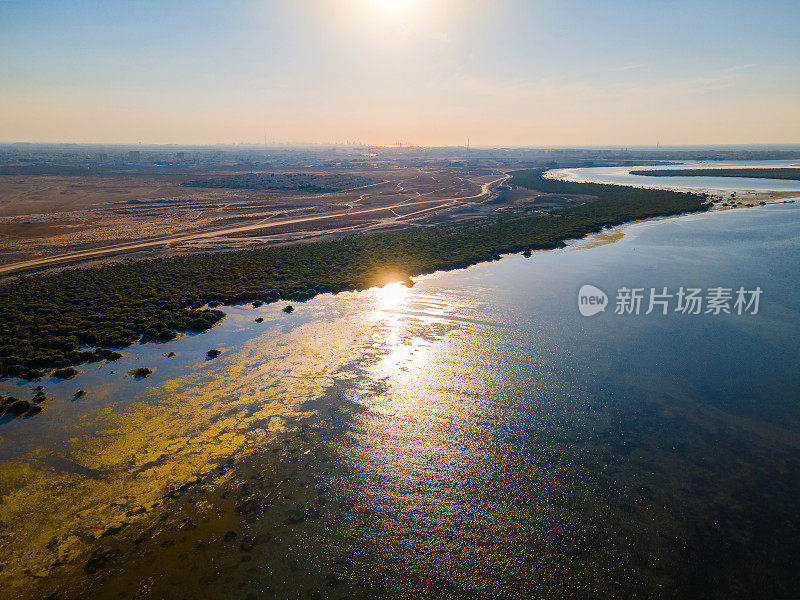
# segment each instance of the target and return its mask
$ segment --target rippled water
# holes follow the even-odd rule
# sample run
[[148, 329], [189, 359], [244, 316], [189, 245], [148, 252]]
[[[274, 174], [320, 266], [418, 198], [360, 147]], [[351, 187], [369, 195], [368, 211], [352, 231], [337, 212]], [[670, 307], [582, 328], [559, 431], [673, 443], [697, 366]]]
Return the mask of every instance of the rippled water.
[[[800, 317], [798, 278], [800, 212], [795, 205], [774, 205], [643, 223], [627, 227], [618, 243], [536, 253], [420, 278], [411, 289], [395, 284], [362, 293], [317, 297], [287, 316], [277, 306], [228, 308], [229, 318], [208, 334], [137, 347], [120, 362], [89, 367], [71, 382], [45, 382], [54, 399], [42, 416], [0, 424], [1, 547], [17, 561], [43, 562], [41, 582], [65, 581], [63, 589], [92, 589], [91, 597], [192, 597], [494, 597], [786, 597], [800, 594], [797, 499], [800, 488], [800, 374], [797, 363]], [[577, 291], [588, 282], [613, 296], [618, 287], [762, 287], [758, 315], [616, 315], [612, 308], [589, 319], [577, 313]], [[109, 543], [114, 559], [107, 574], [71, 575], [70, 561]], [[171, 526], [148, 530], [154, 547], [130, 534], [140, 505], [145, 517], [163, 509]], [[157, 369], [146, 381], [123, 377], [124, 372], [139, 365]], [[164, 501], [165, 490], [192, 489], [183, 504]], [[262, 544], [240, 557], [239, 540], [246, 534]], [[212, 362], [202, 356], [212, 346], [225, 352]], [[63, 555], [63, 567], [45, 560], [55, 549]], [[190, 533], [174, 534], [188, 520], [199, 526]], [[78, 387], [90, 391], [80, 402], [69, 398]], [[231, 527], [234, 543], [213, 532]], [[213, 559], [198, 549], [220, 544]], [[129, 529], [105, 535], [114, 521]], [[24, 581], [21, 566], [5, 570]], [[280, 497], [271, 481], [285, 481]]]
[[[402, 298], [377, 329], [378, 352], [344, 389], [363, 408], [343, 453], [353, 465], [365, 501], [380, 513], [373, 534], [415, 572], [428, 574], [430, 589], [515, 596], [574, 594], [688, 594], [695, 585], [704, 597], [733, 592], [738, 584], [758, 596], [757, 584], [771, 576], [770, 593], [797, 579], [790, 565], [799, 558], [790, 541], [800, 533], [793, 497], [800, 489], [797, 347], [800, 331], [796, 272], [800, 211], [773, 207], [765, 210], [703, 215], [630, 227], [622, 242], [593, 249], [542, 253], [529, 260], [517, 257], [426, 280]], [[610, 291], [622, 286], [761, 286], [765, 291], [759, 316], [601, 315], [588, 319], [576, 314], [577, 288], [588, 282]], [[402, 570], [393, 584], [401, 588], [409, 575]], [[429, 320], [444, 309], [448, 318]], [[386, 385], [376, 394], [376, 381]]]

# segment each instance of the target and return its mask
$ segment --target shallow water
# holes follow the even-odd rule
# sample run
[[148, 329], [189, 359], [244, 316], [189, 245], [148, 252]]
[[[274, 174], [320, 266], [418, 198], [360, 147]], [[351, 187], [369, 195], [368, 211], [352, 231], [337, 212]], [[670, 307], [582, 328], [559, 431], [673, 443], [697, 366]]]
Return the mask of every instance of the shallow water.
[[684, 163], [672, 165], [617, 167], [588, 167], [552, 170], [550, 175], [560, 179], [578, 182], [588, 182], [665, 189], [688, 190], [707, 190], [718, 193], [733, 192], [800, 191], [800, 181], [773, 179], [737, 177], [689, 177], [683, 176], [661, 177], [634, 175], [629, 171], [654, 169], [665, 170], [676, 170], [694, 168], [749, 168], [760, 167], [764, 168], [797, 167], [798, 161], [776, 160], [772, 161], [710, 161], [706, 162], [688, 161]]
[[[420, 278], [410, 290], [397, 283], [368, 292], [317, 297], [286, 316], [281, 305], [226, 308], [230, 316], [209, 333], [134, 348], [119, 362], [88, 366], [71, 382], [44, 381], [52, 400], [43, 415], [0, 424], [0, 544], [14, 595], [59, 589], [62, 597], [274, 597], [764, 597], [797, 596], [800, 524], [795, 508], [800, 485], [800, 377], [796, 357], [800, 328], [798, 277], [800, 210], [794, 204], [701, 214], [628, 226], [619, 242], [588, 248], [584, 244]], [[762, 287], [758, 315], [614, 315], [614, 293], [621, 287]], [[610, 294], [611, 307], [589, 319], [577, 313], [577, 290], [588, 282]], [[156, 367], [148, 379], [126, 378], [123, 373], [136, 366]], [[86, 563], [86, 554], [103, 548], [114, 558]], [[1, 387], [22, 397], [26, 387], [7, 381]], [[239, 545], [245, 534], [260, 544], [244, 552]], [[208, 348], [225, 350], [217, 360], [204, 359]], [[70, 399], [77, 388], [90, 392], [81, 400]]]

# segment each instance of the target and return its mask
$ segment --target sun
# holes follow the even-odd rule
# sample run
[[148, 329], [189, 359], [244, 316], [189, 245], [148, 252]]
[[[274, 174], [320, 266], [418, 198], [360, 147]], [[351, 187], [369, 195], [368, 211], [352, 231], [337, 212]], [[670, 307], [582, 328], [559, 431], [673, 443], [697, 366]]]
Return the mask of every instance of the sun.
[[398, 309], [403, 305], [409, 293], [409, 288], [401, 282], [394, 282], [385, 285], [377, 289], [376, 297], [377, 305], [380, 309], [387, 310]]
[[367, 0], [368, 3], [376, 10], [387, 15], [396, 16], [406, 15], [413, 12], [419, 5], [422, 0]]

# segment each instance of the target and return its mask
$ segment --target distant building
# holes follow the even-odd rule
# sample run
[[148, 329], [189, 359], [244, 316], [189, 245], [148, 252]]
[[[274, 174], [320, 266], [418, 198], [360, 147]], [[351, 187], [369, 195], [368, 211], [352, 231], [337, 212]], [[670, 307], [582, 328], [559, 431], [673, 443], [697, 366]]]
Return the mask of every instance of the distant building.
[[128, 156], [129, 160], [133, 162], [138, 162], [140, 159], [140, 155], [141, 155], [140, 151], [136, 150], [133, 150], [129, 151]]
[[181, 151], [177, 151], [179, 152], [176, 152], [176, 159], [179, 160], [184, 160], [185, 158], [185, 152]]

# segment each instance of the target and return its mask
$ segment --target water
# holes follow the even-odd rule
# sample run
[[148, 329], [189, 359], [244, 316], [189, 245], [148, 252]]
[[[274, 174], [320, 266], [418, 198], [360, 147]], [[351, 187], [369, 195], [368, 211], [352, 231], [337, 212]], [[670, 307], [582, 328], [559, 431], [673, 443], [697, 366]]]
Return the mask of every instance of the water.
[[708, 162], [690, 161], [681, 164], [652, 166], [614, 167], [590, 167], [552, 170], [551, 175], [557, 178], [579, 182], [589, 182], [651, 188], [685, 190], [707, 190], [719, 193], [735, 191], [741, 192], [792, 191], [800, 191], [800, 181], [741, 177], [694, 177], [682, 176], [660, 177], [633, 175], [629, 172], [633, 170], [675, 170], [697, 168], [764, 168], [797, 167], [798, 161], [774, 160], [770, 161], [712, 161]]
[[[584, 244], [420, 278], [411, 290], [397, 284], [361, 293], [319, 296], [287, 316], [275, 306], [228, 308], [229, 318], [207, 334], [136, 347], [120, 362], [89, 366], [71, 382], [44, 382], [54, 399], [43, 416], [0, 424], [0, 548], [8, 558], [4, 571], [16, 596], [62, 590], [63, 597], [271, 597], [688, 597], [786, 597], [798, 595], [800, 458], [797, 349], [800, 332], [798, 277], [800, 209], [790, 204], [694, 215], [628, 226], [619, 242], [592, 247]], [[715, 287], [763, 289], [758, 315], [614, 315], [614, 295], [619, 287]], [[586, 282], [608, 292], [613, 306], [590, 319], [578, 315], [577, 291]], [[156, 367], [146, 381], [123, 377], [134, 366]], [[208, 348], [225, 350], [217, 360], [204, 360]], [[90, 394], [73, 402], [70, 395], [83, 387]], [[2, 389], [25, 391], [9, 380]]]
[[[350, 378], [345, 387], [367, 411], [359, 415], [343, 455], [352, 463], [364, 502], [381, 515], [372, 537], [392, 547], [384, 553], [428, 576], [427, 593], [467, 595], [636, 595], [674, 597], [733, 593], [732, 579], [757, 596], [757, 584], [774, 574], [769, 590], [794, 578], [790, 565], [798, 558], [789, 541], [800, 532], [792, 507], [800, 483], [797, 393], [800, 383], [794, 358], [800, 333], [794, 266], [800, 255], [796, 234], [800, 219], [797, 209], [773, 208], [756, 213], [709, 214], [631, 227], [622, 242], [588, 250], [542, 253], [529, 260], [514, 258], [422, 282], [403, 303], [402, 317], [386, 320], [381, 339], [399, 340], [368, 361], [355, 392]], [[764, 303], [758, 316], [577, 316], [575, 300], [578, 287], [588, 281], [607, 291], [623, 286], [762, 286]], [[428, 329], [414, 314], [429, 313], [422, 301], [432, 296], [466, 320], [436, 341], [415, 346]], [[409, 574], [401, 570], [391, 584], [401, 588]], [[377, 380], [387, 383], [379, 395], [370, 390]]]

